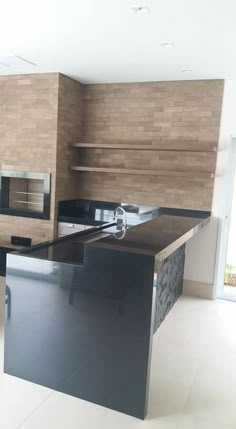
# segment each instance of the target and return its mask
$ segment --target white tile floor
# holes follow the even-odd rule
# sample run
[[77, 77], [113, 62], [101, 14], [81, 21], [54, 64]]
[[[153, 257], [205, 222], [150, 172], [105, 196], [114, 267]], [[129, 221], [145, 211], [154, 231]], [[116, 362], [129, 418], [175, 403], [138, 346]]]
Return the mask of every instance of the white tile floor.
[[[147, 418], [144, 422], [136, 419], [45, 388], [4, 374], [0, 374], [0, 429], [110, 429], [117, 428], [134, 429], [138, 428], [157, 429], [236, 429], [236, 303], [226, 302], [215, 302], [185, 297], [181, 297], [157, 333], [154, 337], [152, 369], [150, 390], [149, 409]], [[0, 328], [0, 360], [2, 363], [3, 330]], [[0, 287], [0, 302], [4, 302]]]

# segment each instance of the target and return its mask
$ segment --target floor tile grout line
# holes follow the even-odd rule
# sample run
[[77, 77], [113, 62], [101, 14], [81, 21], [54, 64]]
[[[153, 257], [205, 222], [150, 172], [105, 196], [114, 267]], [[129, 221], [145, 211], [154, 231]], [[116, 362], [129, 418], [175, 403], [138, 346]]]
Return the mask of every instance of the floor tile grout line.
[[196, 368], [193, 375], [192, 380], [192, 381], [187, 392], [185, 400], [183, 406], [182, 406], [180, 411], [177, 425], [177, 429], [180, 429], [181, 420], [183, 415], [183, 412], [185, 408], [187, 402], [190, 396], [192, 389], [194, 381], [195, 380], [197, 371], [200, 365], [200, 354], [199, 357], [197, 365], [196, 363]]
[[23, 428], [22, 427], [36, 412], [37, 411], [48, 401], [50, 397], [54, 395], [56, 392], [57, 391], [52, 391], [40, 404], [40, 405], [35, 408], [34, 409], [16, 428], [17, 429]]
[[[182, 409], [181, 408], [179, 419], [177, 425], [177, 429], [181, 429], [180, 426], [184, 410], [188, 400], [192, 391], [194, 382], [196, 378], [196, 375], [201, 363], [201, 359], [203, 355], [203, 349], [199, 354], [196, 366], [196, 368], [193, 375], [191, 384], [190, 384]], [[207, 344], [210, 340], [210, 326], [208, 329], [207, 340]]]

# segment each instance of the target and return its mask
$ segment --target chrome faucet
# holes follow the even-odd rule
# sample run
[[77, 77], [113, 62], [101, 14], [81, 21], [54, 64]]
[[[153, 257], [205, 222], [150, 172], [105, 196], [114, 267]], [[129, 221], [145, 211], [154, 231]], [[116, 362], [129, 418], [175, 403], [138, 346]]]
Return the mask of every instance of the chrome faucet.
[[114, 210], [114, 221], [116, 221], [117, 225], [117, 229], [120, 230], [126, 230], [127, 228], [127, 216], [126, 212], [123, 207], [119, 206]]

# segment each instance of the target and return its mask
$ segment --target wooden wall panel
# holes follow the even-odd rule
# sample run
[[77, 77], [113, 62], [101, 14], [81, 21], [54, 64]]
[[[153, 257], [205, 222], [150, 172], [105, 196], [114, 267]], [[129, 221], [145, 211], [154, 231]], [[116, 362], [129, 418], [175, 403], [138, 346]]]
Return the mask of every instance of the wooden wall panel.
[[[207, 172], [214, 173], [217, 153], [213, 151], [218, 145], [219, 129], [224, 81], [220, 80], [194, 81], [87, 85], [83, 86], [83, 105], [82, 142], [93, 143], [119, 143], [121, 150], [104, 149], [74, 149], [76, 165], [146, 169], [161, 169], [192, 172], [191, 180], [154, 176], [145, 177], [141, 175], [125, 175], [90, 172], [75, 172], [78, 178], [79, 190], [79, 196], [83, 198], [100, 199], [114, 201], [127, 201], [136, 203], [211, 210], [214, 179], [201, 173]], [[143, 144], [148, 145], [158, 143], [165, 149], [179, 149], [173, 152], [125, 150], [121, 148], [124, 143]], [[197, 146], [202, 152], [183, 152], [183, 149], [195, 150]]]
[[0, 170], [15, 170], [50, 173], [52, 178], [51, 209], [51, 213], [50, 220], [44, 220], [23, 218], [11, 216], [0, 215], [0, 243], [9, 242], [11, 235], [27, 236], [33, 238], [33, 243], [41, 242], [53, 238], [53, 232], [55, 204], [56, 153], [57, 141], [57, 121], [58, 99], [58, 82], [59, 76], [56, 72], [49, 74], [18, 75], [12, 76], [0, 76]]
[[11, 235], [15, 235], [32, 237], [34, 243], [41, 242], [52, 239], [56, 236], [57, 228], [57, 206], [59, 200], [75, 198], [78, 196], [78, 178], [71, 173], [70, 169], [73, 159], [73, 154], [69, 143], [81, 138], [81, 84], [63, 75], [57, 73], [43, 74], [8, 76], [0, 76], [0, 169], [7, 170], [16, 170], [51, 173], [51, 207], [50, 220], [31, 219], [12, 216], [0, 215], [0, 243], [8, 243]]
[[71, 172], [70, 167], [74, 160], [74, 154], [69, 143], [80, 140], [82, 135], [82, 85], [78, 82], [64, 75], [60, 74], [59, 79], [58, 108], [58, 120], [57, 143], [56, 181], [55, 204], [56, 205], [55, 210], [57, 212], [58, 201], [72, 199], [78, 195], [79, 191], [79, 182], [78, 177]]

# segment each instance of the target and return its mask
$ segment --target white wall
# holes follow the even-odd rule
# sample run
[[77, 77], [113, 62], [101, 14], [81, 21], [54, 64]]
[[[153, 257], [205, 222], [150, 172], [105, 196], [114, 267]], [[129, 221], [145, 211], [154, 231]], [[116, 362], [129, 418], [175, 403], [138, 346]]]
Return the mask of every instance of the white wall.
[[233, 189], [232, 209], [231, 214], [231, 219], [229, 231], [229, 236], [227, 258], [227, 264], [232, 264], [235, 268], [236, 266], [236, 251], [235, 253], [236, 245], [235, 241], [236, 237], [236, 176], [235, 174]]
[[186, 255], [185, 266], [184, 279], [194, 281], [201, 283], [213, 284], [214, 280], [215, 260], [216, 253], [217, 235], [217, 219], [214, 218], [212, 222], [208, 225], [188, 242], [186, 245]]
[[225, 189], [226, 183], [225, 173], [227, 168], [229, 147], [232, 135], [236, 135], [236, 80], [225, 80], [219, 141], [219, 150], [217, 158], [216, 175], [214, 189], [212, 211], [213, 219], [211, 224], [207, 225], [203, 230], [187, 243], [186, 248], [186, 258], [184, 279], [194, 281], [201, 283], [205, 283], [213, 285], [213, 297], [215, 294], [218, 272], [217, 270], [219, 255], [217, 242], [221, 232], [222, 222], [224, 215]]

